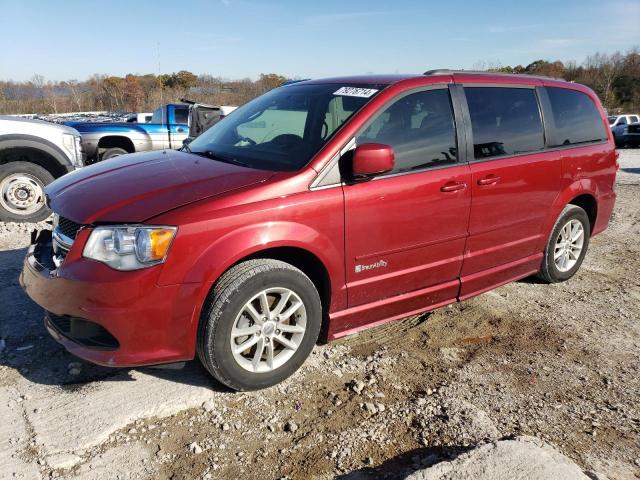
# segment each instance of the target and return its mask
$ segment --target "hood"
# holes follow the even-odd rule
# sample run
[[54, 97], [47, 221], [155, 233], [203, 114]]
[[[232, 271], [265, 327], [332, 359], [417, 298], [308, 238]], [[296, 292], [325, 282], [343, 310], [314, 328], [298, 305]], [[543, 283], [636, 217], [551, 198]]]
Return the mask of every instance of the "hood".
[[32, 130], [39, 131], [43, 128], [57, 132], [67, 133], [78, 136], [78, 131], [70, 125], [66, 125], [35, 119], [10, 116], [0, 116], [0, 121], [10, 122], [15, 124], [15, 128], [19, 128], [23, 130], [19, 133], [24, 133]]
[[77, 170], [58, 179], [46, 187], [47, 198], [53, 211], [77, 223], [88, 224], [99, 222], [141, 222], [172, 209], [200, 200], [264, 181], [273, 176], [273, 172], [251, 169], [221, 162], [183, 152], [168, 150], [124, 155]]

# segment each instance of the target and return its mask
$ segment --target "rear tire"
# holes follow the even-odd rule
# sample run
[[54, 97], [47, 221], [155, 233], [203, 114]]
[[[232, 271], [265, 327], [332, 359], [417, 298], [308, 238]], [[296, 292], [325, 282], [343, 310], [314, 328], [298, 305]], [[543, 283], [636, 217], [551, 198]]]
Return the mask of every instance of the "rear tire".
[[129, 152], [126, 150], [122, 148], [116, 147], [112, 148], [109, 148], [105, 150], [102, 154], [100, 158], [101, 160], [102, 161], [119, 156], [128, 154]]
[[320, 298], [312, 281], [300, 270], [285, 262], [269, 259], [256, 259], [243, 262], [231, 268], [216, 282], [204, 306], [198, 331], [197, 348], [198, 357], [210, 373], [219, 381], [232, 389], [242, 391], [262, 389], [277, 384], [290, 376], [301, 366], [312, 350], [318, 338], [322, 320], [322, 308]]
[[545, 249], [542, 265], [538, 277], [548, 283], [556, 283], [565, 281], [573, 277], [582, 264], [588, 248], [591, 233], [590, 222], [587, 214], [583, 208], [570, 204], [563, 209], [554, 226]]
[[46, 206], [44, 188], [48, 184], [53, 182], [54, 178], [51, 173], [42, 167], [33, 163], [21, 161], [15, 161], [0, 166], [0, 221], [7, 222], [38, 222], [44, 220], [50, 216], [51, 212]]

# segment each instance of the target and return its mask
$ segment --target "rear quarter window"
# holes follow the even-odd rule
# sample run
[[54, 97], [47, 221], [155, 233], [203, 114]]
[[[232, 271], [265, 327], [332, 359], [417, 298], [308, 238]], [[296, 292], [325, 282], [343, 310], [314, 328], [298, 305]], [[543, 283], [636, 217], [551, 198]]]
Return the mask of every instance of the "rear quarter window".
[[552, 136], [552, 146], [562, 146], [602, 141], [607, 138], [602, 118], [596, 106], [589, 96], [579, 91], [561, 88], [547, 87], [548, 96], [550, 101], [555, 129]]
[[189, 108], [180, 106], [181, 107], [175, 107], [174, 114], [174, 118], [175, 124], [188, 124], [189, 114]]

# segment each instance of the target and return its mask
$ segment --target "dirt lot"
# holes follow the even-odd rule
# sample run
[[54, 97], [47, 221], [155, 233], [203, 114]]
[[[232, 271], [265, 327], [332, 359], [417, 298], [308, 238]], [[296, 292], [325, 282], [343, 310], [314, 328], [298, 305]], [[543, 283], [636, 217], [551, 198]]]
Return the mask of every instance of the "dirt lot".
[[623, 150], [617, 190], [619, 198], [610, 228], [592, 241], [585, 263], [576, 277], [567, 283], [549, 286], [528, 278], [460, 304], [371, 330], [354, 337], [317, 348], [303, 369], [286, 383], [265, 391], [242, 394], [228, 392], [208, 377], [196, 361], [180, 369], [106, 369], [75, 360], [44, 333], [41, 310], [26, 298], [16, 283], [28, 238], [27, 228], [0, 224], [0, 478], [234, 478], [247, 473], [264, 478], [402, 478], [416, 469], [456, 456], [481, 442], [521, 435], [538, 436], [572, 459], [594, 478], [602, 474], [611, 479], [640, 478], [640, 182], [640, 150]]

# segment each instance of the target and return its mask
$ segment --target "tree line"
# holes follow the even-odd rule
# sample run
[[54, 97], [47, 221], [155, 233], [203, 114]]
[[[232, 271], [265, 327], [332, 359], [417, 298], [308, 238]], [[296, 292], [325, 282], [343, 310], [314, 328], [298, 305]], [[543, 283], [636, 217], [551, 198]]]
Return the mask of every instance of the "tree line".
[[[35, 75], [28, 82], [0, 81], [0, 114], [59, 113], [89, 111], [103, 111], [126, 112], [151, 111], [164, 103], [175, 103], [184, 98], [215, 105], [240, 105], [263, 93], [284, 83], [286, 78], [275, 73], [263, 74], [256, 80], [247, 79], [229, 80], [209, 75], [197, 75], [185, 70], [176, 73], [156, 75], [152, 74], [140, 75], [129, 74], [123, 77], [103, 75], [95, 75], [84, 81], [48, 81], [40, 75]], [[596, 92], [609, 113], [640, 112], [640, 51], [635, 48], [624, 54], [619, 52], [611, 54], [597, 53], [588, 57], [583, 63], [537, 60], [527, 65], [506, 66], [491, 64], [476, 65], [476, 69], [508, 73], [542, 75], [585, 84]]]
[[0, 81], [0, 114], [27, 114], [34, 113], [43, 114], [94, 111], [133, 112], [151, 111], [164, 103], [176, 103], [184, 98], [215, 105], [240, 105], [284, 83], [287, 78], [276, 74], [261, 74], [258, 79], [227, 80], [209, 75], [196, 75], [188, 71], [180, 71], [176, 73], [157, 75], [152, 74], [140, 75], [129, 74], [123, 77], [103, 75], [94, 75], [87, 80], [47, 81], [40, 75], [35, 75], [28, 81], [21, 82], [7, 81]]
[[525, 66], [480, 65], [480, 69], [485, 70], [507, 73], [539, 75], [562, 79], [586, 85], [593, 89], [598, 95], [603, 105], [610, 114], [630, 112], [635, 113], [640, 112], [640, 52], [636, 47], [624, 54], [617, 52], [612, 54], [598, 53], [590, 56], [580, 65], [573, 60], [565, 63], [558, 61], [537, 60]]

